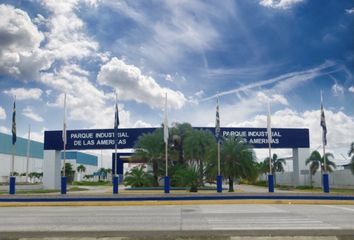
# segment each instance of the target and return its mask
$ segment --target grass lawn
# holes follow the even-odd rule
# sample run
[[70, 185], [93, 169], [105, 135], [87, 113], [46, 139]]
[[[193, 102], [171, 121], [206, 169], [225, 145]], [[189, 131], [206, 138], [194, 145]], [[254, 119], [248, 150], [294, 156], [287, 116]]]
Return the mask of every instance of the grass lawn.
[[112, 183], [109, 181], [100, 181], [96, 182], [86, 181], [82, 181], [80, 182], [73, 182], [72, 186], [112, 186]]

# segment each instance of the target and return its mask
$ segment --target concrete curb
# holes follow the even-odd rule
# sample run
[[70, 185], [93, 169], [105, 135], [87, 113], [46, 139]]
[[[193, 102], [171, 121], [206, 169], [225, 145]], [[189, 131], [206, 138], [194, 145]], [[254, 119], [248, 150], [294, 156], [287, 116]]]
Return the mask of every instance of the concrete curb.
[[80, 206], [147, 206], [170, 205], [178, 205], [211, 204], [300, 204], [311, 205], [315, 204], [320, 205], [354, 205], [354, 201], [346, 200], [212, 200], [191, 200], [181, 201], [175, 200], [177, 201], [119, 201], [115, 202], [113, 201], [99, 202], [91, 201], [89, 202], [85, 201], [80, 202], [78, 201], [72, 202], [68, 201], [62, 202], [3, 202], [0, 203], [0, 207], [35, 207], [42, 206], [40, 207], [51, 206], [73, 206], [71, 207]]
[[239, 195], [202, 195], [196, 196], [184, 195], [165, 195], [133, 196], [124, 196], [120, 195], [112, 196], [70, 196], [66, 195], [52, 196], [24, 196], [20, 197], [14, 196], [0, 197], [0, 207], [21, 206], [118, 206], [169, 205], [211, 204], [323, 204], [350, 205], [354, 205], [354, 196], [330, 195], [288, 195], [284, 194], [272, 195]]

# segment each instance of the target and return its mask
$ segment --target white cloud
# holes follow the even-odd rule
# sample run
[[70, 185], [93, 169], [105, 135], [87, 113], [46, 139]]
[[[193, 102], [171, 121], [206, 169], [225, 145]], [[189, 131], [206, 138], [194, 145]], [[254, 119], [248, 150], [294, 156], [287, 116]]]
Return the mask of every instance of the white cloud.
[[348, 14], [354, 14], [354, 7], [350, 9], [346, 9], [345, 12]]
[[[47, 105], [51, 107], [56, 107], [63, 108], [64, 92], [68, 93], [67, 94], [68, 128], [70, 128], [70, 121], [79, 121], [87, 125], [83, 125], [82, 128], [88, 127], [97, 128], [112, 128], [114, 124], [114, 94], [111, 93], [107, 94], [95, 87], [89, 80], [89, 72], [82, 69], [77, 65], [71, 65], [69, 66], [63, 66], [60, 70], [53, 73], [43, 74], [42, 81], [56, 91], [61, 92], [57, 97], [54, 103], [48, 103]], [[130, 123], [130, 112], [124, 109], [124, 105], [119, 104], [119, 114], [121, 127], [129, 127], [133, 124]]]
[[286, 98], [282, 95], [278, 94], [268, 95], [268, 96], [263, 92], [258, 92], [257, 95], [257, 97], [259, 101], [259, 103], [264, 103], [268, 102], [273, 103], [279, 103], [284, 105], [288, 105], [288, 102]]
[[[44, 131], [48, 130], [44, 128], [41, 129], [43, 130], [41, 130], [37, 132], [38, 131], [33, 131], [31, 130], [30, 138], [35, 141], [42, 142], [43, 144], [44, 140]], [[28, 133], [25, 133], [22, 137], [26, 139], [28, 138]]]
[[337, 83], [335, 83], [331, 88], [332, 92], [334, 96], [339, 96], [344, 94], [344, 87], [341, 85]]
[[50, 65], [51, 61], [49, 55], [40, 49], [39, 48], [41, 42], [44, 38], [44, 36], [32, 22], [27, 13], [10, 5], [0, 4], [0, 16], [2, 16], [0, 23], [0, 73], [8, 74], [27, 81], [32, 80], [36, 78], [39, 70], [47, 69]]
[[102, 66], [97, 77], [97, 80], [100, 84], [110, 86], [118, 89], [119, 99], [126, 100], [133, 100], [140, 103], [145, 103], [154, 108], [159, 108], [163, 106], [165, 92], [168, 94], [168, 103], [171, 108], [180, 109], [186, 103], [186, 99], [182, 93], [178, 91], [174, 91], [168, 88], [161, 87], [152, 77], [142, 74], [139, 68], [133, 65], [126, 64], [125, 62], [114, 57], [109, 62]]
[[16, 95], [16, 100], [25, 100], [32, 99], [37, 100], [41, 99], [41, 96], [43, 92], [41, 89], [37, 88], [32, 88], [28, 89], [22, 88], [12, 88], [8, 90], [3, 91], [5, 92], [4, 93], [10, 96], [15, 97]]
[[43, 122], [44, 120], [41, 116], [34, 112], [32, 108], [28, 107], [24, 108], [22, 114], [27, 117], [37, 122]]
[[200, 97], [204, 96], [204, 94], [205, 94], [203, 90], [201, 90], [199, 91], [194, 94], [197, 98], [202, 98]]
[[93, 40], [85, 34], [85, 23], [77, 16], [75, 12], [80, 2], [79, 0], [62, 1], [52, 0], [46, 0], [43, 4], [52, 14], [50, 15], [46, 25], [51, 30], [46, 34], [47, 42], [44, 48], [49, 51], [58, 59], [68, 60], [72, 58], [79, 59], [91, 56], [97, 56], [98, 43]]
[[348, 88], [348, 91], [354, 93], [354, 86], [352, 86]]
[[141, 120], [139, 120], [134, 123], [133, 128], [145, 128], [154, 127], [149, 123], [147, 123]]
[[9, 128], [2, 126], [0, 126], [0, 132], [3, 133], [10, 134], [11, 132]]
[[4, 109], [0, 106], [0, 119], [6, 119], [6, 113]]
[[261, 0], [260, 3], [263, 6], [278, 9], [288, 9], [296, 5], [297, 4], [304, 2], [304, 0]]
[[202, 100], [203, 101], [209, 100], [215, 98], [219, 95], [220, 96], [245, 92], [252, 89], [261, 87], [276, 83], [277, 84], [273, 87], [273, 91], [282, 93], [287, 92], [294, 89], [298, 85], [314, 79], [318, 77], [343, 70], [343, 67], [336, 64], [330, 61], [326, 61], [326, 62], [314, 68], [307, 70], [303, 71], [293, 72], [281, 75], [277, 77], [248, 84], [241, 87], [226, 91], [215, 94]]
[[165, 80], [168, 81], [173, 82], [173, 79], [171, 75], [170, 74], [166, 74], [165, 76]]

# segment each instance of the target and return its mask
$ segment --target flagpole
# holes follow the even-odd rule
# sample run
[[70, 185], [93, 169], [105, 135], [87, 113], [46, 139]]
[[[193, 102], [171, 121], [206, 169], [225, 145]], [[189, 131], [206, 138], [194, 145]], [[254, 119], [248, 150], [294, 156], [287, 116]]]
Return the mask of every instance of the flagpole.
[[115, 110], [114, 129], [114, 139], [115, 145], [114, 164], [114, 168], [113, 187], [113, 194], [118, 194], [119, 187], [118, 168], [118, 158], [117, 153], [118, 135], [119, 117], [117, 99], [117, 93], [115, 90]]
[[[117, 143], [116, 139], [117, 141], [117, 136], [115, 136], [115, 176], [117, 177], [118, 168], [117, 163]], [[117, 94], [115, 91], [115, 102], [117, 108]]]
[[[325, 137], [325, 133], [323, 128], [322, 131], [322, 140], [323, 150], [324, 166], [324, 173], [327, 173], [326, 159], [325, 152], [325, 144], [326, 146]], [[321, 89], [321, 91], [321, 107], [324, 114], [323, 100], [322, 91]]]
[[66, 194], [67, 192], [67, 179], [65, 171], [66, 169], [66, 151], [67, 137], [67, 133], [66, 116], [67, 112], [66, 107], [66, 93], [64, 93], [64, 108], [63, 127], [62, 135], [63, 145], [63, 167], [61, 181], [61, 194]]
[[169, 135], [168, 131], [168, 127], [167, 108], [167, 93], [165, 93], [165, 101], [164, 120], [164, 128], [163, 130], [165, 146], [165, 163], [166, 167], [165, 171], [166, 173], [164, 181], [164, 191], [165, 193], [169, 193], [170, 191], [170, 180], [168, 174], [168, 135]]
[[272, 139], [271, 122], [271, 116], [270, 101], [268, 101], [268, 108], [267, 125], [268, 145], [269, 153], [269, 167], [268, 184], [268, 191], [270, 192], [274, 192], [274, 177], [272, 174], [272, 162], [271, 147]]
[[[268, 102], [268, 117], [269, 121], [268, 125], [269, 124], [268, 136], [268, 140], [269, 156], [269, 173], [272, 174], [271, 156], [271, 142], [272, 138], [271, 133], [271, 127], [270, 123], [271, 125], [270, 118], [270, 102]], [[270, 133], [270, 137], [269, 135]]]
[[67, 176], [66, 175], [65, 171], [66, 157], [66, 92], [64, 95], [64, 113], [63, 130], [63, 177]]
[[321, 93], [321, 119], [320, 124], [322, 128], [322, 132], [323, 152], [323, 156], [324, 162], [323, 160], [324, 168], [324, 172], [322, 176], [323, 188], [324, 193], [328, 193], [330, 192], [329, 185], [329, 176], [327, 172], [325, 147], [327, 143], [326, 137], [327, 131], [327, 126], [326, 128], [324, 109], [323, 105], [323, 101], [322, 90]]
[[28, 182], [28, 178], [29, 164], [30, 148], [30, 137], [31, 125], [29, 124], [28, 136], [27, 147], [27, 152], [26, 167], [26, 182]]
[[13, 112], [12, 123], [12, 151], [11, 166], [11, 170], [9, 180], [9, 194], [15, 194], [16, 183], [16, 179], [14, 175], [14, 166], [16, 147], [16, 142], [17, 138], [16, 133], [16, 95], [14, 98]]
[[218, 159], [217, 160], [218, 168], [217, 183], [217, 192], [220, 193], [222, 192], [222, 181], [221, 170], [220, 148], [220, 124], [219, 105], [219, 95], [217, 95], [217, 99], [216, 114], [215, 134], [215, 136], [217, 140], [217, 155]]
[[[14, 98], [13, 114], [12, 131], [13, 136], [12, 153], [11, 170], [10, 176], [14, 176], [14, 165], [15, 157], [16, 145], [15, 147], [16, 139], [16, 108], [15, 104], [16, 100], [16, 95]], [[15, 141], [14, 139], [15, 137]]]

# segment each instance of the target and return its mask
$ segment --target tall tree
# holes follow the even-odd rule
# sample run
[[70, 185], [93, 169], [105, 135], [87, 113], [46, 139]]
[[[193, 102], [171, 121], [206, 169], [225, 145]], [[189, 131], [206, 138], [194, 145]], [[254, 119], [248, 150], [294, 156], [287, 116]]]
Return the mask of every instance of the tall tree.
[[86, 171], [86, 167], [85, 166], [81, 164], [81, 165], [78, 166], [77, 169], [78, 172], [82, 172], [81, 173]]
[[[352, 142], [350, 146], [350, 149], [348, 153], [348, 156], [351, 157], [351, 170], [352, 174], [354, 174], [354, 142]], [[352, 154], [353, 156], [351, 156]]]
[[187, 136], [193, 129], [190, 123], [175, 123], [172, 125], [174, 125], [171, 130], [172, 138], [172, 150], [175, 151], [171, 153], [171, 157], [176, 159], [179, 164], [185, 164], [184, 154], [184, 150], [183, 145], [184, 147], [184, 141]]
[[155, 181], [154, 185], [158, 187], [158, 179], [160, 175], [159, 169], [164, 163], [164, 149], [163, 132], [160, 128], [153, 131], [155, 132], [144, 134], [139, 137], [137, 142], [134, 147], [135, 152], [132, 157], [132, 160], [142, 160], [148, 163], [152, 164], [152, 168], [153, 174]]
[[[258, 175], [255, 160], [255, 155], [251, 147], [246, 144], [239, 138], [226, 138], [223, 142], [221, 146], [221, 171], [222, 175], [226, 177], [229, 182], [229, 192], [234, 192], [234, 180], [242, 178], [249, 179], [253, 179]], [[217, 150], [215, 146], [211, 151], [208, 158], [208, 165], [207, 169], [209, 178], [211, 177], [215, 178], [217, 173]]]
[[330, 172], [331, 172], [336, 168], [336, 164], [332, 161], [328, 159], [330, 158], [334, 159], [334, 157], [332, 153], [325, 153], [325, 156], [320, 156], [322, 155], [316, 150], [312, 152], [310, 156], [306, 161], [306, 165], [310, 164], [310, 171], [311, 175], [314, 175], [317, 171], [319, 169], [321, 170], [321, 174], [324, 170], [324, 157], [326, 158], [326, 169]]
[[184, 155], [185, 159], [191, 162], [195, 162], [198, 167], [199, 183], [200, 185], [204, 185], [205, 161], [210, 148], [215, 148], [216, 144], [214, 136], [210, 131], [200, 130], [191, 130], [187, 135], [184, 141], [183, 147], [184, 151]]
[[[284, 166], [286, 163], [285, 159], [279, 158], [278, 158], [277, 154], [274, 153], [271, 160], [272, 170], [272, 174], [274, 177], [274, 182], [276, 185], [276, 172], [284, 172]], [[269, 157], [268, 157], [264, 159], [263, 164], [264, 162], [264, 167], [269, 170]]]

